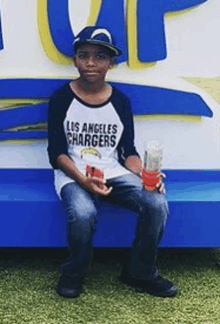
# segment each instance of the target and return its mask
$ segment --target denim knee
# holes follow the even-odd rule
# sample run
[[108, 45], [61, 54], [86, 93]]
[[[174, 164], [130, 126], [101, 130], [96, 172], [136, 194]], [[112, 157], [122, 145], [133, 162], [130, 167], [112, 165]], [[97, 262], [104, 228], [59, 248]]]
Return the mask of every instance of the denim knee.
[[154, 191], [149, 191], [143, 190], [142, 193], [143, 202], [142, 209], [142, 216], [145, 215], [148, 217], [152, 215], [154, 219], [158, 224], [160, 223], [164, 226], [165, 226], [167, 218], [167, 216], [169, 212], [168, 208], [168, 204], [166, 200], [164, 195], [158, 192]]

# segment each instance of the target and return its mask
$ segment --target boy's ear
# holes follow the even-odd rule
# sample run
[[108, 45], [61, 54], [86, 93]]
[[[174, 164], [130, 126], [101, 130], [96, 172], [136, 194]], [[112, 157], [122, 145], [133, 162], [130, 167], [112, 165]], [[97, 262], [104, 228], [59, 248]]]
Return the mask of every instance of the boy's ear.
[[115, 64], [115, 59], [113, 58], [111, 58], [109, 69], [113, 68]]

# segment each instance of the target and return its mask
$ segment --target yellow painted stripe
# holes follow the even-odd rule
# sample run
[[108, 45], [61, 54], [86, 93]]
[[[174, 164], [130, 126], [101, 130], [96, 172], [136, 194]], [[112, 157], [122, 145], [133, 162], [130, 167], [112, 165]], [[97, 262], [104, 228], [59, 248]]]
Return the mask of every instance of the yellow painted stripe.
[[28, 139], [26, 140], [4, 140], [0, 141], [0, 145], [3, 144], [3, 145], [5, 144], [20, 145], [34, 144], [42, 142], [46, 142], [48, 140], [46, 139]]
[[43, 131], [47, 130], [47, 123], [40, 123], [38, 124], [33, 124], [35, 125], [29, 124], [30, 125], [25, 125], [14, 127], [7, 129], [7, 132], [25, 131], [34, 131], [39, 130]]
[[90, 5], [90, 14], [87, 21], [87, 26], [94, 26], [96, 23], [99, 12], [101, 7], [102, 1], [103, 0], [91, 0]]
[[138, 47], [137, 26], [137, 1], [139, 0], [127, 0], [127, 25], [128, 53], [128, 64], [130, 68], [137, 69], [141, 69], [145, 68], [154, 67], [156, 64], [156, 62], [146, 63], [142, 63], [138, 58]]
[[25, 104], [23, 105], [32, 104], [36, 104], [40, 103], [47, 102], [47, 100], [33, 99], [23, 98], [25, 99], [0, 99], [0, 105], [8, 105], [13, 106], [18, 104], [20, 105]]
[[202, 117], [200, 116], [190, 116], [174, 114], [174, 115], [166, 115], [162, 114], [160, 115], [155, 115], [152, 114], [148, 115], [136, 115], [135, 114], [134, 119], [138, 121], [151, 120], [160, 120], [158, 119], [173, 121], [184, 121], [188, 122], [199, 123], [202, 121]]
[[72, 58], [68, 57], [60, 52], [58, 50], [55, 45], [53, 41], [50, 33], [48, 20], [47, 11], [47, 0], [38, 0], [38, 18], [39, 34], [41, 39], [42, 45], [46, 53], [51, 60], [57, 63], [65, 65], [73, 65]]
[[179, 10], [168, 12], [165, 13], [165, 17], [172, 18], [174, 18], [179, 17], [188, 13], [189, 12], [193, 11], [193, 10], [198, 8], [201, 4], [194, 6], [193, 7], [180, 10]]

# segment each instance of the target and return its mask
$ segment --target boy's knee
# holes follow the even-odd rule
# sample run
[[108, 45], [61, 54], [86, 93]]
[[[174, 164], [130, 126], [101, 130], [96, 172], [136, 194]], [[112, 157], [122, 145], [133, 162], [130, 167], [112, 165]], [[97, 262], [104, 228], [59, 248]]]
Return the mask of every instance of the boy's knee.
[[144, 191], [143, 194], [144, 201], [144, 205], [148, 210], [152, 210], [156, 212], [160, 212], [163, 214], [167, 214], [168, 212], [168, 205], [166, 200], [163, 194], [154, 191], [150, 192], [150, 191], [148, 192]]
[[71, 222], [76, 222], [80, 224], [89, 223], [94, 223], [96, 217], [97, 211], [94, 205], [92, 204], [87, 203], [85, 206], [75, 205], [69, 208], [68, 215], [68, 221]]

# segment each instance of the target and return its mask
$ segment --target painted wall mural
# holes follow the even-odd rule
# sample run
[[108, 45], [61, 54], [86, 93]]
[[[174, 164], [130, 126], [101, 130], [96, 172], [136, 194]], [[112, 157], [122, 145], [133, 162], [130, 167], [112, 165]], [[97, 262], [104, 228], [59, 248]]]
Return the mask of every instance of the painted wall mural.
[[86, 25], [100, 25], [108, 28], [112, 31], [123, 54], [118, 60], [116, 67], [109, 71], [108, 80], [130, 96], [135, 117], [136, 145], [142, 155], [144, 140], [157, 139], [164, 145], [164, 168], [179, 169], [220, 169], [220, 66], [219, 62], [220, 46], [216, 40], [216, 32], [220, 26], [220, 4], [218, 0], [83, 0], [79, 2], [75, 0], [35, 0], [31, 1], [19, 0], [1, 0], [0, 5], [0, 149], [0, 167], [50, 168], [46, 153], [47, 139], [47, 105], [50, 94], [62, 84], [78, 75], [72, 64], [72, 44], [76, 34]]

